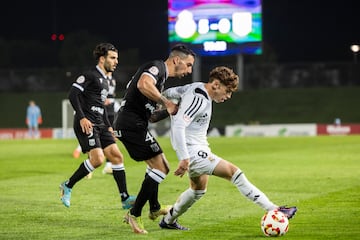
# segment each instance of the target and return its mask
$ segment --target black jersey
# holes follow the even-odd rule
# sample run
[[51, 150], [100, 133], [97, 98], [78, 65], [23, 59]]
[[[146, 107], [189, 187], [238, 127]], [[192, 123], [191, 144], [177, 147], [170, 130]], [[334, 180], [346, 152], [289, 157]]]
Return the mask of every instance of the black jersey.
[[85, 117], [96, 126], [110, 126], [105, 107], [104, 108], [104, 103], [108, 95], [109, 88], [108, 81], [105, 76], [98, 67], [97, 67], [89, 71], [85, 72], [76, 79], [71, 88], [69, 92], [69, 99], [75, 111], [75, 119], [79, 120], [84, 117]]
[[142, 94], [137, 87], [137, 84], [142, 74], [147, 74], [155, 79], [155, 85], [157, 89], [161, 92], [163, 90], [165, 81], [168, 77], [167, 69], [164, 61], [159, 60], [155, 60], [141, 65], [128, 84], [126, 89], [125, 94], [121, 103], [121, 107], [117, 114], [117, 116], [114, 124], [114, 128], [119, 130], [122, 129], [135, 130], [138, 128], [147, 128], [149, 118], [156, 108], [156, 102], [151, 100]]
[[114, 108], [115, 102], [115, 96], [116, 84], [116, 80], [113, 78], [112, 78], [108, 80], [109, 89], [108, 94], [108, 100], [110, 100], [110, 104], [106, 105], [107, 113], [110, 120], [110, 116], [113, 120], [115, 113], [115, 106]]

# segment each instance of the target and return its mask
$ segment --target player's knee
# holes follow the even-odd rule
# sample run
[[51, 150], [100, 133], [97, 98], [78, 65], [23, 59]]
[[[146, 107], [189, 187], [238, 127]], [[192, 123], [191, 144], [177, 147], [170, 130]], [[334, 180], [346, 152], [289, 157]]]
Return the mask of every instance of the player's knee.
[[118, 148], [113, 146], [109, 146], [109, 148], [104, 149], [104, 153], [106, 158], [109, 159], [112, 164], [122, 164], [124, 163], [124, 159], [123, 155]]
[[108, 158], [112, 164], [123, 164], [124, 162], [123, 156], [120, 152], [115, 154], [111, 154], [108, 156], [106, 156], [107, 160]]
[[105, 162], [105, 157], [103, 153], [101, 152], [90, 152], [90, 161], [92, 165], [93, 165], [95, 169], [96, 168], [103, 164], [104, 160]]
[[163, 171], [166, 176], [168, 174], [170, 170], [168, 162], [164, 154], [161, 154], [161, 157], [163, 165]]

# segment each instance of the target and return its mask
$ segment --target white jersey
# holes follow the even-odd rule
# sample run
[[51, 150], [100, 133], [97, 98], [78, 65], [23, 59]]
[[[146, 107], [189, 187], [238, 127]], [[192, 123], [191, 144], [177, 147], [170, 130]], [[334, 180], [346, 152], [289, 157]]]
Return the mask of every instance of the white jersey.
[[182, 86], [170, 88], [165, 91], [163, 95], [170, 99], [176, 99], [180, 100], [179, 110], [175, 116], [171, 116], [171, 142], [179, 160], [182, 160], [190, 158], [189, 154], [188, 147], [198, 145], [209, 145], [207, 138], [207, 133], [211, 119], [212, 109], [212, 101], [205, 88], [205, 83], [197, 82], [195, 83], [189, 84]]

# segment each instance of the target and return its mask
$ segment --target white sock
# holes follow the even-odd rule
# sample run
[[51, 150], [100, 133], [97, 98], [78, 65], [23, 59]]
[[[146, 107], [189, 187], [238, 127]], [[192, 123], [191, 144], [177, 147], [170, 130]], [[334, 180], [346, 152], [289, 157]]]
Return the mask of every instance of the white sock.
[[155, 181], [160, 184], [165, 178], [166, 176], [166, 174], [159, 170], [154, 168], [152, 169], [147, 168], [147, 170], [146, 171], [149, 176]]
[[86, 169], [87, 169], [89, 173], [93, 172], [95, 168], [93, 167], [89, 159], [87, 159], [84, 161], [84, 165]]
[[106, 161], [105, 168], [111, 168], [112, 167], [112, 163], [110, 161]]
[[232, 177], [231, 181], [245, 197], [252, 201], [264, 209], [268, 211], [277, 208], [277, 206], [271, 202], [265, 194], [252, 184], [250, 183], [243, 172], [239, 169], [238, 169]]
[[175, 222], [176, 219], [184, 213], [198, 200], [206, 193], [206, 190], [193, 190], [189, 188], [181, 194], [177, 201], [174, 205], [172, 209], [172, 212], [167, 213], [164, 218], [165, 222], [169, 224]]
[[110, 163], [112, 168], [114, 171], [118, 171], [125, 170], [124, 164], [123, 163], [119, 164], [112, 164]]

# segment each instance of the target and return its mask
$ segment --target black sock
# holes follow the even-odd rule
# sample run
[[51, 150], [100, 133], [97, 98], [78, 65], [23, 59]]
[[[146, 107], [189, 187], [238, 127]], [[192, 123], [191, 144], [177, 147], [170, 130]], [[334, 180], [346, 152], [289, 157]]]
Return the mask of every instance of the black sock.
[[141, 212], [143, 207], [153, 194], [154, 190], [158, 189], [158, 182], [157, 182], [147, 175], [146, 176], [142, 184], [142, 186], [137, 196], [134, 207], [130, 210], [130, 213], [136, 217], [141, 216]]
[[160, 210], [160, 204], [158, 200], [158, 194], [159, 184], [155, 184], [157, 185], [154, 185], [153, 191], [151, 195], [150, 194], [149, 203], [150, 211], [156, 211]]
[[84, 177], [88, 175], [89, 173], [89, 172], [86, 168], [83, 161], [83, 163], [81, 163], [79, 167], [73, 174], [69, 179], [67, 183], [66, 184], [67, 187], [71, 188], [79, 181]]
[[128, 192], [127, 191], [126, 178], [125, 171], [123, 170], [113, 170], [113, 176], [117, 184], [118, 188], [122, 201], [125, 201], [129, 196]]

